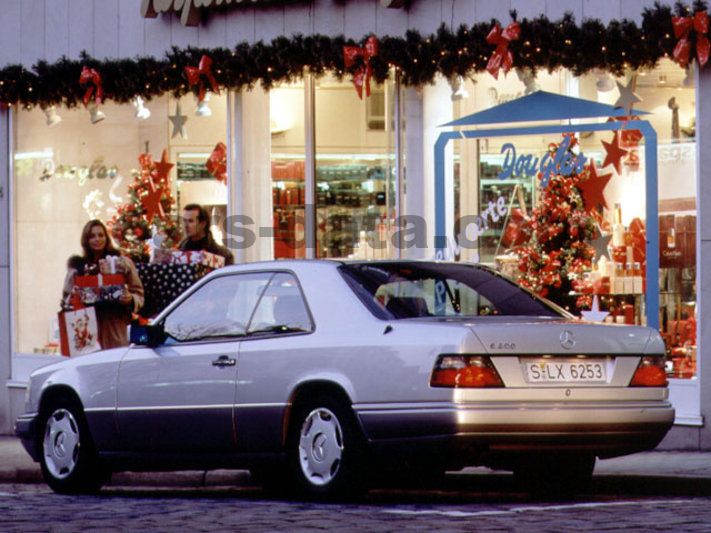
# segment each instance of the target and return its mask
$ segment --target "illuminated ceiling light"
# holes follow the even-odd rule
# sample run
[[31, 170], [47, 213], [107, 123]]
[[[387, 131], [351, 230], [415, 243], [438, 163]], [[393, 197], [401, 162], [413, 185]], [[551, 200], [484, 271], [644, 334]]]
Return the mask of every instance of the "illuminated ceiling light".
[[451, 99], [452, 101], [456, 101], [468, 98], [469, 96], [468, 92], [466, 91], [464, 79], [462, 76], [456, 75], [449, 78], [449, 83], [452, 90]]
[[46, 126], [51, 127], [58, 125], [62, 120], [58, 114], [55, 106], [51, 106], [44, 109], [44, 112], [46, 116]]
[[210, 93], [206, 92], [203, 101], [198, 101], [197, 108], [195, 114], [200, 117], [208, 117], [212, 116], [212, 112], [208, 105], [210, 97]]
[[599, 92], [608, 92], [614, 89], [616, 85], [612, 77], [609, 73], [599, 69], [595, 69], [595, 74], [597, 78], [596, 87]]
[[147, 119], [152, 115], [149, 109], [145, 107], [144, 100], [139, 95], [134, 99], [133, 103], [136, 108], [135, 117], [140, 120], [145, 120]]
[[98, 107], [95, 102], [90, 102], [87, 107], [90, 113], [90, 119], [92, 124], [95, 124], [104, 120], [106, 116]]
[[516, 73], [520, 81], [524, 84], [525, 88], [524, 94], [528, 95], [541, 89], [540, 85], [536, 82], [536, 78], [532, 68], [526, 67], [524, 68], [516, 68]]

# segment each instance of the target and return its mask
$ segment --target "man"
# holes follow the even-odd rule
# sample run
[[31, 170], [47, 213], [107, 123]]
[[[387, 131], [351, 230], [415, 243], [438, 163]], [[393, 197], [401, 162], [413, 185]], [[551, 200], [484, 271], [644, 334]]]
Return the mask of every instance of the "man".
[[225, 265], [230, 265], [234, 263], [234, 258], [232, 252], [227, 248], [215, 242], [210, 232], [211, 217], [207, 210], [202, 206], [198, 204], [187, 204], [183, 210], [183, 224], [186, 237], [181, 242], [178, 247], [181, 251], [198, 251], [203, 250], [221, 256], [225, 258]]

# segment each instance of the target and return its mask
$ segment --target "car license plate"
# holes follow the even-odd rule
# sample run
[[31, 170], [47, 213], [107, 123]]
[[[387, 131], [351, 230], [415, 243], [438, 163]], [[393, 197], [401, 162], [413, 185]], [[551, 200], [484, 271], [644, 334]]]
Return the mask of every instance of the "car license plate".
[[530, 383], [605, 383], [607, 379], [607, 360], [599, 359], [569, 360], [540, 360], [522, 360], [526, 381]]

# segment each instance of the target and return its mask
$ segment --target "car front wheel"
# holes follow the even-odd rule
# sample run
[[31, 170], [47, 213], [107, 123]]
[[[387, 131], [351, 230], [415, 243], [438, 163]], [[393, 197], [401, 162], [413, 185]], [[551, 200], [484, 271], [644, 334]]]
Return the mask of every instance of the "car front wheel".
[[353, 495], [363, 490], [365, 481], [364, 466], [364, 446], [363, 439], [352, 411], [341, 403], [329, 397], [324, 397], [296, 406], [289, 441], [289, 464], [297, 489], [311, 496], [320, 497]]
[[41, 440], [41, 467], [44, 479], [51, 489], [58, 493], [65, 494], [91, 493], [99, 491], [107, 476], [98, 463], [97, 456], [81, 409], [71, 399], [63, 399], [55, 402], [42, 414], [40, 427], [42, 432], [39, 436]]

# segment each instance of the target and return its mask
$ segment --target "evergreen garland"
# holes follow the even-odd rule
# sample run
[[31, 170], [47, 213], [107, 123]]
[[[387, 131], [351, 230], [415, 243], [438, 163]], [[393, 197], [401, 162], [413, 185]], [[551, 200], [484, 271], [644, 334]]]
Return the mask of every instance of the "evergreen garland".
[[[191, 91], [183, 74], [185, 66], [196, 66], [204, 53], [213, 59], [213, 72], [220, 86], [236, 89], [262, 84], [266, 88], [301, 78], [306, 70], [317, 75], [331, 70], [340, 78], [347, 77], [361, 65], [356, 64], [346, 73], [344, 67], [343, 46], [363, 44], [341, 36], [295, 35], [291, 37], [277, 37], [269, 43], [240, 43], [233, 49], [172, 48], [163, 59], [149, 58], [96, 60], [83, 52], [77, 61], [64, 57], [52, 64], [41, 60], [29, 70], [20, 65], [10, 65], [0, 69], [0, 103], [21, 105], [25, 107], [59, 105], [73, 107], [81, 104], [84, 91], [78, 81], [83, 65], [96, 69], [101, 75], [106, 99], [126, 104], [138, 95], [147, 100], [168, 92], [178, 97]], [[544, 16], [521, 20], [521, 38], [510, 43], [516, 66], [550, 71], [563, 67], [578, 75], [597, 69], [604, 69], [618, 75], [629, 69], [651, 69], [664, 57], [671, 57], [677, 41], [673, 34], [672, 15], [685, 16], [708, 9], [705, 0], [695, 0], [691, 7], [679, 2], [672, 8], [658, 3], [644, 10], [641, 27], [629, 20], [613, 20], [606, 26], [597, 19], [586, 19], [578, 26], [570, 13], [553, 22]], [[492, 20], [452, 30], [443, 24], [435, 34], [424, 36], [412, 29], [403, 37], [379, 36], [379, 54], [371, 60], [374, 81], [381, 83], [389, 77], [391, 67], [398, 67], [404, 86], [420, 86], [432, 82], [437, 74], [448, 77], [484, 71], [493, 49], [485, 39], [496, 21]], [[696, 36], [692, 33], [690, 40], [695, 51]]]

